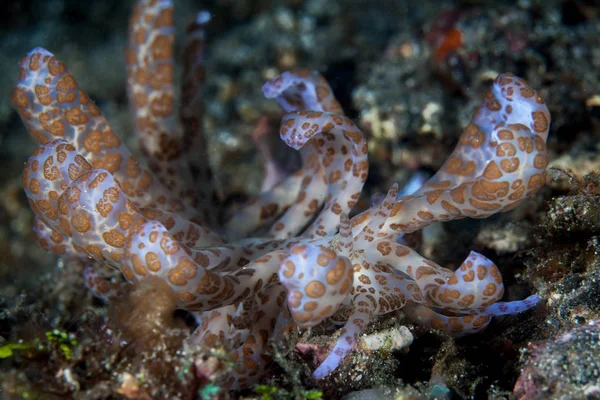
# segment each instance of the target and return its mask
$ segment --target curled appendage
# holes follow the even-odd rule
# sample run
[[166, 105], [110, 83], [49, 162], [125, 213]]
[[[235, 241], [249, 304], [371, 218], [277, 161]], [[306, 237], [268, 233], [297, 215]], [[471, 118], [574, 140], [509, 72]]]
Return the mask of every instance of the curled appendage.
[[34, 230], [43, 248], [62, 254], [80, 257], [88, 257], [87, 242], [78, 242], [72, 238], [71, 222], [59, 212], [61, 196], [81, 179], [85, 179], [92, 171], [92, 167], [81, 155], [76, 152], [74, 147], [63, 140], [57, 139], [42, 145], [36, 149], [25, 165], [22, 177], [22, 184], [32, 209], [37, 216], [34, 226]]
[[280, 135], [286, 144], [295, 149], [299, 149], [306, 145], [313, 146], [324, 173], [328, 193], [325, 204], [317, 218], [303, 235], [315, 238], [328, 236], [336, 232], [339, 225], [339, 214], [344, 213], [349, 213], [359, 197], [368, 172], [367, 150], [367, 144], [363, 134], [350, 119], [341, 115], [327, 112], [302, 111], [285, 115], [281, 123]]
[[168, 283], [174, 292], [179, 306], [184, 307], [194, 304], [199, 307], [193, 309], [201, 309], [201, 303], [211, 303], [215, 309], [220, 300], [225, 301], [233, 296], [233, 287], [237, 282], [225, 279], [219, 275], [208, 271], [207, 267], [213, 263], [216, 256], [208, 251], [197, 253], [195, 259], [187, 253], [191, 251], [182, 245], [170, 235], [168, 231], [159, 221], [149, 221], [140, 225], [128, 238], [125, 244], [125, 256], [123, 260], [122, 271], [126, 279], [134, 282], [139, 281], [149, 276], [156, 276]]
[[110, 301], [116, 299], [125, 294], [127, 290], [132, 286], [126, 282], [114, 282], [98, 274], [95, 267], [91, 266], [87, 266], [83, 272], [83, 276], [86, 287], [91, 291], [93, 296], [100, 298], [106, 301]]
[[[315, 371], [313, 375], [314, 379], [321, 379], [336, 369], [347, 355], [357, 346], [359, 336], [365, 329], [373, 316], [387, 313], [396, 310], [402, 309], [407, 305], [407, 300], [419, 298], [419, 291], [414, 282], [404, 277], [388, 272], [378, 266], [371, 265], [368, 269], [359, 267], [355, 274], [355, 283], [354, 294], [351, 302], [352, 308], [347, 316], [338, 341], [326, 359]], [[363, 260], [356, 261], [358, 265], [364, 265]]]
[[464, 130], [455, 149], [444, 165], [421, 189], [421, 193], [434, 189], [442, 189], [444, 185], [453, 187], [477, 178], [484, 178], [491, 181], [507, 181], [514, 182], [519, 175], [534, 175], [537, 169], [544, 170], [547, 161], [545, 144], [547, 137], [551, 119], [548, 109], [542, 99], [525, 81], [510, 74], [502, 74], [497, 77], [489, 91], [484, 94], [481, 105], [475, 113], [470, 123]]
[[[58, 139], [40, 146], [29, 159], [25, 166], [22, 178], [22, 183], [32, 209], [56, 233], [48, 232], [48, 238], [58, 239], [58, 234], [71, 243], [63, 251], [74, 251], [90, 255], [99, 262], [107, 260], [110, 265], [118, 267], [124, 241], [136, 221], [140, 221], [143, 217], [122, 191], [122, 187], [107, 171], [93, 170], [90, 164], [76, 151], [74, 147], [63, 140]], [[152, 209], [144, 209], [144, 216], [161, 221], [171, 229], [170, 233], [183, 241], [199, 245], [223, 244], [224, 240], [210, 230], [184, 219], [179, 215]], [[95, 186], [88, 185], [95, 179]], [[46, 231], [39, 230], [40, 234]]]
[[489, 307], [502, 297], [504, 289], [500, 272], [494, 263], [480, 254], [472, 252], [457, 270], [453, 272], [426, 259], [410, 248], [388, 240], [381, 240], [365, 249], [364, 255], [371, 263], [386, 267], [412, 279], [418, 288], [418, 292], [409, 300], [432, 307], [437, 307], [455, 313], [475, 313], [477, 309]]
[[501, 74], [494, 83], [493, 90], [485, 95], [482, 104], [471, 122], [465, 129], [456, 148], [438, 172], [415, 193], [397, 200], [383, 231], [392, 235], [414, 231], [435, 222], [467, 217], [482, 218], [516, 207], [521, 201], [536, 192], [545, 183], [545, 169], [548, 163], [545, 144], [550, 122], [550, 116], [546, 106], [534, 90], [521, 79]]
[[401, 274], [396, 273], [392, 267], [371, 259], [365, 250], [355, 248], [352, 260], [354, 267], [354, 275], [353, 292], [350, 303], [353, 307], [345, 319], [347, 319], [340, 336], [334, 348], [323, 363], [317, 369], [312, 376], [318, 379], [322, 378], [337, 368], [342, 361], [355, 347], [358, 342], [358, 338], [367, 326], [373, 316], [387, 313], [401, 309], [407, 304], [407, 300], [421, 302], [423, 298], [419, 288], [413, 280]]
[[317, 369], [313, 373], [313, 378], [318, 379], [322, 379], [328, 375], [338, 367], [346, 356], [356, 347], [360, 333], [366, 328], [373, 315], [372, 300], [363, 295], [358, 295], [353, 302], [353, 309], [346, 323], [342, 329], [338, 341], [327, 357]]
[[191, 345], [197, 345], [212, 348], [224, 347], [231, 350], [236, 348], [246, 339], [249, 329], [237, 329], [232, 322], [238, 318], [241, 311], [242, 305], [229, 305], [209, 311], [199, 312], [193, 312], [198, 322], [198, 326], [194, 331], [188, 341]]
[[[325, 185], [323, 173], [313, 149], [303, 149], [301, 153], [303, 165], [302, 169], [296, 173], [282, 180], [268, 192], [262, 194], [247, 206], [234, 214], [227, 226], [227, 230], [232, 238], [237, 238], [275, 220], [268, 234], [272, 238], [287, 238], [297, 235], [305, 226], [320, 208], [324, 200], [322, 194], [325, 189]], [[301, 111], [310, 110], [343, 113], [328, 84], [323, 77], [316, 72], [301, 70], [285, 72], [264, 84], [262, 90], [266, 98], [275, 98], [285, 111]], [[276, 220], [287, 207], [291, 207], [289, 211]]]
[[289, 256], [283, 261], [279, 274], [279, 279], [287, 291], [287, 301], [293, 320], [301, 327], [313, 327], [336, 312], [351, 291], [353, 282], [353, 266], [349, 259], [343, 256], [337, 256], [335, 252], [322, 246], [314, 246], [310, 244], [299, 244], [291, 248]]
[[268, 340], [273, 334], [276, 327], [281, 308], [284, 307], [286, 290], [279, 285], [274, 285], [257, 294], [255, 301], [256, 307], [256, 311], [251, 314], [251, 318], [248, 322], [248, 331], [247, 336], [244, 341], [230, 359], [235, 365], [231, 375], [224, 386], [233, 389], [248, 387], [257, 382], [263, 375], [270, 363], [270, 357], [265, 353], [268, 348]]
[[497, 302], [488, 307], [479, 309], [470, 314], [462, 315], [445, 315], [437, 312], [423, 305], [414, 303], [404, 308], [405, 313], [416, 322], [425, 327], [442, 331], [452, 336], [459, 337], [478, 332], [486, 328], [490, 322], [492, 317], [496, 316], [517, 314], [528, 310], [534, 307], [539, 301], [538, 294], [530, 296], [523, 300], [506, 302]]
[[18, 82], [11, 96], [11, 103], [20, 115], [31, 136], [39, 143], [43, 144], [58, 138], [65, 140], [96, 169], [105, 169], [115, 176], [121, 184], [123, 191], [138, 205], [157, 208], [180, 213], [185, 217], [194, 217], [198, 215], [196, 211], [179, 200], [135, 160], [123, 143], [112, 130], [100, 110], [79, 86], [67, 67], [51, 53], [42, 48], [34, 48], [21, 61], [21, 71]]
[[482, 105], [473, 116], [472, 122], [484, 130], [493, 128], [502, 122], [507, 125], [518, 124], [523, 124], [532, 132], [540, 136], [542, 140], [546, 141], [549, 130], [551, 118], [549, 111], [543, 100], [535, 90], [524, 80], [509, 73], [505, 73], [498, 76], [494, 82], [491, 90], [484, 95]]
[[77, 246], [81, 247], [98, 262], [107, 264], [119, 269], [124, 253], [125, 242], [131, 231], [144, 220], [136, 207], [128, 199], [121, 190], [119, 184], [108, 171], [99, 169], [82, 175], [64, 190], [58, 201], [60, 230], [69, 236]]
[[272, 98], [276, 99], [282, 108], [287, 112], [307, 110], [330, 112], [343, 114], [343, 110], [335, 98], [331, 89], [327, 82], [318, 72], [305, 69], [298, 69], [300, 70], [287, 71], [265, 83], [262, 88], [263, 93], [266, 98]]
[[456, 313], [465, 312], [472, 312], [477, 309], [489, 307], [500, 299], [504, 293], [504, 288], [500, 272], [494, 263], [480, 254], [472, 251], [459, 268], [450, 276], [446, 279], [437, 269], [429, 266], [420, 266], [415, 272], [417, 283], [421, 287], [428, 306], [440, 307], [447, 311]]
[[[402, 293], [411, 301], [403, 310], [414, 320], [424, 326], [441, 330], [456, 336], [477, 332], [485, 328], [493, 316], [518, 313], [527, 310], [536, 304], [538, 298], [536, 294], [522, 301], [508, 302], [497, 302], [503, 294], [504, 290], [500, 273], [496, 266], [488, 259], [478, 253], [472, 252], [461, 266], [453, 272], [424, 258], [410, 248], [388, 240], [379, 240], [376, 244], [365, 249], [364, 256], [372, 263], [410, 278]], [[431, 307], [441, 312], [434, 311]]]
[[142, 150], [147, 156], [150, 168], [163, 184], [191, 206], [195, 206], [197, 202], [197, 194], [191, 172], [183, 154], [183, 132], [177, 121], [177, 113], [175, 98], [173, 49], [174, 45], [173, 6], [171, 0], [154, 1], [146, 0], [136, 2], [129, 24], [129, 35], [125, 55], [127, 67], [127, 87], [129, 102], [134, 112], [136, 133]]
[[61, 139], [57, 139], [42, 145], [36, 149], [25, 165], [22, 176], [22, 186], [29, 201], [32, 210], [50, 224], [54, 230], [58, 222], [58, 198], [69, 185], [83, 174], [92, 170], [91, 166], [81, 155], [77, 153], [74, 147]]
[[122, 271], [126, 279], [135, 282], [154, 275], [166, 282], [174, 292], [179, 307], [194, 311], [210, 310], [227, 305], [239, 303], [277, 282], [277, 272], [281, 263], [288, 253], [282, 250], [277, 250], [258, 257], [241, 268], [230, 271], [231, 264], [238, 266], [238, 260], [232, 256], [223, 248], [197, 250], [188, 248], [175, 239], [161, 223], [156, 221], [148, 221], [141, 225], [129, 236], [125, 246], [125, 256], [123, 260]]
[[73, 258], [87, 259], [88, 255], [81, 249], [74, 245], [73, 241], [69, 237], [64, 235], [49, 227], [40, 216], [35, 216], [32, 229], [41, 248], [57, 255]]
[[50, 250], [79, 257], [90, 256], [100, 262], [105, 262], [118, 268], [124, 242], [128, 229], [140, 218], [134, 206], [125, 198], [118, 184], [107, 171], [93, 170], [90, 164], [69, 144], [62, 140], [55, 140], [39, 147], [28, 161], [23, 172], [22, 183], [32, 209], [40, 219], [36, 221], [35, 230], [42, 245], [46, 243]]
[[190, 344], [213, 348], [225, 347], [230, 353], [230, 360], [235, 364], [232, 372], [221, 384], [231, 390], [247, 387], [262, 377], [270, 362], [270, 357], [265, 353], [268, 346], [267, 340], [271, 337], [276, 336], [281, 324], [281, 310], [284, 305], [285, 290], [279, 285], [274, 285], [260, 292], [250, 300], [242, 304], [226, 306], [214, 310], [196, 314], [199, 325], [189, 340]]

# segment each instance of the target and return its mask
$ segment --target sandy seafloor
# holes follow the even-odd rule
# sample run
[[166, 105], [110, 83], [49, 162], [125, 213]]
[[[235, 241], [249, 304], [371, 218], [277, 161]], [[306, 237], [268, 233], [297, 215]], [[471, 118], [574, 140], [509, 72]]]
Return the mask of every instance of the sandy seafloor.
[[[472, 249], [492, 258], [502, 271], [508, 300], [521, 299], [533, 292], [541, 294], [540, 305], [524, 314], [495, 319], [483, 333], [456, 339], [415, 326], [399, 312], [379, 318], [367, 334], [404, 325], [415, 338], [409, 349], [355, 352], [333, 376], [318, 382], [309, 379], [314, 364], [294, 352], [295, 341], [330, 346], [332, 332], [298, 332], [285, 343], [274, 344], [275, 366], [258, 389], [230, 395], [251, 398], [460, 399], [465, 398], [600, 398], [600, 178], [600, 8], [595, 1], [522, 0], [503, 4], [485, 1], [299, 0], [229, 0], [204, 2], [176, 0], [177, 51], [181, 49], [184, 25], [196, 10], [207, 9], [214, 15], [207, 32], [205, 106], [204, 124], [221, 201], [233, 206], [258, 193], [264, 171], [250, 134], [260, 117], [266, 114], [273, 128], [273, 140], [268, 140], [283, 171], [297, 167], [297, 159], [276, 140], [275, 128], [281, 115], [275, 102], [261, 98], [260, 85], [282, 70], [302, 67], [317, 70], [327, 78], [345, 110], [363, 129], [369, 140], [370, 173], [360, 205], [368, 205], [370, 195], [387, 190], [395, 181], [403, 185], [416, 173], [431, 175], [442, 164], [496, 74], [509, 71], [527, 80], [545, 98], [553, 118], [548, 144], [551, 161], [546, 186], [513, 211], [482, 220], [465, 220], [433, 225], [424, 231], [418, 251], [439, 264], [455, 269]], [[119, 330], [118, 317], [84, 288], [80, 265], [45, 253], [34, 240], [31, 230], [32, 217], [19, 181], [24, 163], [36, 146], [8, 101], [18, 74], [18, 60], [36, 45], [46, 47], [67, 64], [80, 84], [103, 111], [114, 129], [136, 153], [132, 119], [127, 103], [123, 57], [130, 1], [23, 0], [3, 4], [0, 14], [0, 387], [0, 399], [227, 398], [226, 389], [212, 386], [189, 371], [190, 361], [175, 351], [179, 337], [174, 333], [161, 349], [142, 355], [118, 351], [108, 336]], [[186, 330], [191, 323], [183, 313], [176, 315]]]

